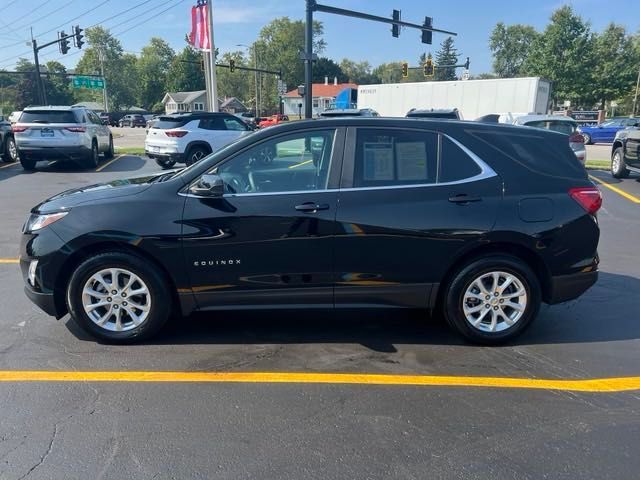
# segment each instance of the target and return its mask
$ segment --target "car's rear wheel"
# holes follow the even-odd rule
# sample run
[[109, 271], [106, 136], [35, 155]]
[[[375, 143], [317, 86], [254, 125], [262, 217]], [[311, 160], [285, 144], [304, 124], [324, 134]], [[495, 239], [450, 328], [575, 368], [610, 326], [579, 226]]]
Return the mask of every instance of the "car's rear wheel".
[[185, 161], [186, 165], [188, 166], [198, 162], [199, 161], [210, 153], [209, 150], [202, 146], [195, 146], [191, 147], [187, 153]]
[[35, 159], [25, 157], [25, 155], [21, 154], [17, 150], [17, 154], [21, 164], [24, 170], [28, 171], [32, 171], [35, 170], [36, 164], [37, 163]]
[[114, 151], [113, 138], [111, 135], [109, 138], [109, 144], [108, 148], [105, 152], [104, 157], [105, 155], [105, 159], [112, 159], [114, 156]]
[[447, 286], [443, 301], [444, 316], [451, 327], [473, 342], [489, 345], [499, 344], [511, 340], [522, 333], [530, 324], [537, 315], [541, 300], [541, 290], [538, 278], [528, 265], [518, 258], [509, 256], [486, 255], [468, 264], [457, 272]]
[[4, 162], [15, 162], [17, 159], [17, 150], [15, 140], [13, 136], [9, 136], [6, 140], [5, 145], [5, 150], [2, 158]]
[[91, 149], [86, 158], [85, 163], [86, 167], [91, 169], [95, 169], [98, 165], [99, 161], [99, 152], [97, 142], [93, 140]]
[[112, 343], [130, 343], [148, 338], [158, 331], [168, 319], [171, 308], [171, 297], [165, 278], [150, 262], [131, 254], [122, 252], [109, 252], [96, 255], [80, 264], [72, 275], [67, 291], [67, 306], [74, 321], [85, 331], [98, 339]]
[[155, 160], [156, 162], [161, 168], [166, 169], [172, 168], [176, 163], [176, 161], [175, 160], [167, 159], [156, 158]]
[[585, 145], [589, 145], [592, 144], [592, 140], [591, 136], [587, 133], [582, 133], [582, 135], [584, 142]]
[[612, 157], [611, 166], [611, 173], [614, 178], [627, 178], [630, 172], [626, 167], [624, 159], [623, 148], [619, 146], [614, 152]]

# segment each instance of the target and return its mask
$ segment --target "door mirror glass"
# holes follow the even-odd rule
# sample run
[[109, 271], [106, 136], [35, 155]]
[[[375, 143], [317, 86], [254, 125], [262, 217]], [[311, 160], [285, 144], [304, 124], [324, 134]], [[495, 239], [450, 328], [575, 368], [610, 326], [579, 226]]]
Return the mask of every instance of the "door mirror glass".
[[222, 179], [219, 175], [212, 173], [202, 175], [196, 183], [190, 187], [189, 192], [192, 194], [205, 197], [222, 197], [224, 193], [224, 183]]

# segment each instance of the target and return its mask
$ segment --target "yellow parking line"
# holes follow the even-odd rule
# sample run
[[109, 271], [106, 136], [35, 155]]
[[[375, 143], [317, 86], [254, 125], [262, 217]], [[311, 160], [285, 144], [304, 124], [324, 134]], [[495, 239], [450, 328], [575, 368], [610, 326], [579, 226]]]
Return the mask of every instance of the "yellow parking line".
[[119, 154], [121, 155], [118, 155], [111, 160], [101, 166], [95, 169], [97, 170], [94, 171], [98, 172], [102, 171], [105, 168], [124, 156], [126, 155], [122, 154]]
[[0, 258], [0, 264], [17, 264], [19, 263], [19, 259], [17, 258]]
[[291, 169], [299, 167], [307, 164], [312, 162], [313, 160], [314, 159], [309, 159], [311, 160], [304, 161], [300, 163], [293, 165], [292, 165], [287, 168]]
[[640, 198], [628, 193], [623, 190], [616, 187], [594, 176], [589, 175], [589, 179], [590, 178], [600, 184], [627, 199], [636, 204], [640, 204]]
[[8, 168], [14, 166], [18, 165], [20, 163], [18, 162], [11, 162], [13, 163], [8, 163], [5, 165], [0, 165], [0, 169]]
[[522, 389], [537, 389], [584, 392], [617, 392], [640, 390], [640, 377], [603, 378], [591, 379], [543, 379], [499, 377], [449, 376], [330, 373], [262, 372], [194, 372], [138, 371], [0, 371], [0, 382], [169, 382], [226, 383], [273, 383], [330, 384], [387, 385], [449, 387], [468, 387]]

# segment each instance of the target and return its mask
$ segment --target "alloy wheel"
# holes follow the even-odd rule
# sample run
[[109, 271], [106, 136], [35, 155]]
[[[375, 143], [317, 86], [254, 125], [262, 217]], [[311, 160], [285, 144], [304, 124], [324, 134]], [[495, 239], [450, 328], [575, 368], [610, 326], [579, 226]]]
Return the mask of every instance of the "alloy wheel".
[[150, 292], [144, 281], [134, 273], [122, 268], [111, 268], [101, 270], [95, 273], [86, 281], [82, 291], [82, 303], [84, 311], [93, 323], [106, 330], [116, 332], [128, 331], [137, 327], [144, 323], [150, 312], [152, 301]]
[[617, 150], [614, 154], [612, 162], [612, 169], [614, 173], [615, 173], [619, 172], [620, 168], [620, 163], [621, 157], [620, 159], [620, 154]]
[[514, 326], [523, 316], [527, 307], [527, 292], [522, 281], [514, 274], [502, 271], [495, 271], [480, 275], [469, 284], [463, 296], [462, 307], [465, 318], [472, 327], [483, 332], [494, 333], [506, 330]]

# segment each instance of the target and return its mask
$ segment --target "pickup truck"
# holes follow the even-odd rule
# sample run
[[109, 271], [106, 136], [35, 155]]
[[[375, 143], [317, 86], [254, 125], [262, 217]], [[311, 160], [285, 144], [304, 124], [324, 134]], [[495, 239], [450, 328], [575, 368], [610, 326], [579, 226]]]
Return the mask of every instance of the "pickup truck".
[[630, 128], [618, 131], [614, 139], [611, 156], [611, 173], [616, 178], [624, 178], [628, 177], [630, 172], [640, 173], [640, 120]]
[[289, 121], [289, 119], [287, 115], [280, 114], [276, 114], [269, 117], [259, 122], [258, 126], [261, 128], [267, 127], [271, 126], [276, 125], [282, 122]]

